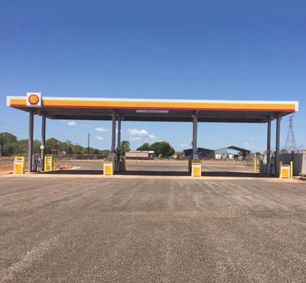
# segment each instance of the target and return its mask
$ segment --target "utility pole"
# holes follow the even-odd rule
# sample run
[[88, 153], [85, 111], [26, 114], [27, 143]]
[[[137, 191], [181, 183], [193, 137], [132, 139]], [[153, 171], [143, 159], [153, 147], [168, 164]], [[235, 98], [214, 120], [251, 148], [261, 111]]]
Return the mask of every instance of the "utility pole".
[[87, 152], [89, 156], [90, 150], [90, 133], [88, 133], [88, 141]]

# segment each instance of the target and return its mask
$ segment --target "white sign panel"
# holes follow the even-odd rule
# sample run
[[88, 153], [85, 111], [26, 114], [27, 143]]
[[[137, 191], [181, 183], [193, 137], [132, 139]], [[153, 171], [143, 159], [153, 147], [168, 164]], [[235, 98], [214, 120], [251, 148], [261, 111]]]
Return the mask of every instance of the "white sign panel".
[[37, 92], [27, 92], [27, 107], [41, 107], [42, 105], [41, 93]]

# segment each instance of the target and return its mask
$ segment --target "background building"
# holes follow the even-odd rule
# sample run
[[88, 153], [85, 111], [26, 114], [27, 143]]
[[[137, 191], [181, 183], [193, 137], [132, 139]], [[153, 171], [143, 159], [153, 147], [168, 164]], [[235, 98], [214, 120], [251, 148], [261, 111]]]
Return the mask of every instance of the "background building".
[[215, 155], [214, 153], [216, 159], [233, 159], [241, 156], [242, 157], [246, 158], [249, 154], [250, 156], [251, 151], [249, 150], [234, 146], [229, 146], [229, 147], [218, 149], [214, 151]]
[[[215, 152], [214, 150], [198, 147], [197, 153], [199, 157], [199, 159], [213, 159], [215, 156]], [[192, 149], [187, 149], [183, 151], [186, 158], [192, 158], [193, 154], [192, 153]]]
[[132, 150], [125, 153], [125, 158], [128, 159], [132, 159], [145, 160], [154, 159], [154, 151], [142, 151]]

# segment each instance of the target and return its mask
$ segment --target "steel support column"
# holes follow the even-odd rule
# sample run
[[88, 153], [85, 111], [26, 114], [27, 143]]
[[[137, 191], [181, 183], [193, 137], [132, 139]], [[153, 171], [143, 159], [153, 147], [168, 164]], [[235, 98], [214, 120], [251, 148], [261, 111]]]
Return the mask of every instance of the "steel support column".
[[111, 151], [114, 155], [116, 151], [116, 115], [114, 114], [112, 114], [112, 136], [111, 147]]
[[271, 174], [271, 126], [272, 122], [271, 124], [271, 118], [268, 122], [267, 127], [267, 147], [266, 151], [267, 165], [267, 175], [270, 176]]
[[41, 170], [44, 171], [44, 166], [45, 150], [46, 134], [46, 116], [44, 115], [42, 116], [42, 120], [41, 137]]
[[277, 117], [276, 124], [276, 144], [275, 161], [275, 168], [276, 176], [279, 176], [280, 170], [280, 139], [281, 121], [281, 117]]
[[121, 156], [120, 152], [121, 136], [121, 119], [122, 118], [118, 117], [118, 121], [117, 138], [117, 171], [119, 171], [120, 165], [120, 160]]
[[193, 132], [192, 147], [193, 159], [195, 158], [195, 154], [196, 155], [198, 150], [197, 145], [197, 131], [198, 123], [198, 119], [197, 115], [193, 115]]
[[120, 148], [121, 140], [121, 119], [119, 116], [118, 120], [118, 124], [117, 137], [117, 150], [121, 149]]
[[34, 112], [32, 111], [30, 112], [29, 113], [29, 133], [28, 150], [28, 170], [29, 172], [33, 172], [33, 145], [34, 127]]

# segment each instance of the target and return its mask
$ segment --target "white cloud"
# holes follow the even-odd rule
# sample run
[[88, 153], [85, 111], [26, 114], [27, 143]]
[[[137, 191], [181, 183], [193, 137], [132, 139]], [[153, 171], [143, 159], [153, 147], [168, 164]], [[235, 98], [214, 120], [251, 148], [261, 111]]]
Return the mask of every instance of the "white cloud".
[[130, 140], [133, 141], [138, 141], [142, 139], [139, 137], [131, 137]]
[[185, 144], [180, 144], [180, 147], [183, 148], [188, 146], [188, 144], [184, 143]]
[[243, 145], [249, 149], [255, 149], [256, 147], [253, 143], [245, 142], [243, 142]]
[[78, 124], [74, 121], [68, 121], [67, 124], [69, 127], [74, 127]]
[[96, 139], [102, 141], [104, 140], [104, 138], [100, 136], [96, 136]]
[[98, 127], [94, 129], [96, 130], [94, 131], [99, 132], [103, 132], [103, 133], [108, 131], [108, 129]]
[[147, 131], [148, 130], [143, 129], [139, 129], [133, 128], [135, 129], [128, 129], [128, 134], [132, 137], [130, 138], [132, 141], [149, 140], [154, 140], [156, 139], [155, 135], [152, 134]]

